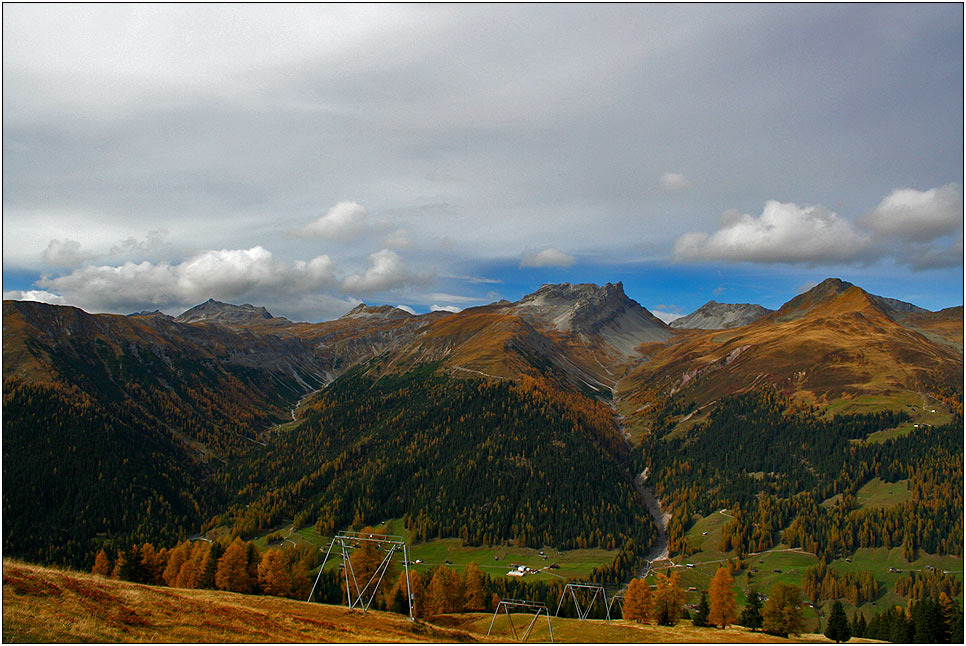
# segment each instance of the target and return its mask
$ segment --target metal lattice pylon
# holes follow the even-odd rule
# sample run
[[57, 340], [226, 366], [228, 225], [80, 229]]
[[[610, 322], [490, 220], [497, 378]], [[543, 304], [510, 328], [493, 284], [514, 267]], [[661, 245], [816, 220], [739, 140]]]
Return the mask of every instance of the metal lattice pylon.
[[[507, 616], [510, 627], [515, 640], [519, 642], [525, 642], [537, 620], [542, 613], [546, 615], [550, 637], [550, 642], [554, 643], [553, 634], [549, 611], [545, 603], [511, 599], [506, 599], [499, 602], [496, 609], [486, 636], [490, 636], [492, 630], [496, 619], [501, 609], [504, 611]], [[534, 612], [534, 616], [530, 621], [525, 630], [522, 637], [519, 637], [510, 612], [511, 607], [525, 610], [529, 612]]]
[[610, 617], [611, 611], [615, 605], [619, 605], [621, 612], [621, 616], [623, 616], [624, 591], [621, 591], [614, 594], [610, 599], [608, 607], [608, 617]]
[[[332, 553], [334, 547], [338, 547], [343, 563], [348, 609], [360, 608], [365, 614], [371, 606], [381, 583], [390, 565], [394, 554], [401, 552], [403, 559], [410, 621], [413, 621], [413, 597], [409, 569], [408, 546], [400, 536], [347, 531], [337, 534], [329, 545], [324, 559], [307, 600], [311, 601], [326, 563]], [[351, 551], [360, 547], [364, 543], [375, 543], [377, 548], [386, 552], [378, 567], [361, 588], [354, 571], [350, 557]]]
[[[606, 618], [610, 622], [610, 605], [608, 604], [606, 592], [603, 586], [594, 584], [572, 583], [567, 583], [564, 588], [559, 601], [555, 616], [559, 616], [560, 610], [568, 591], [570, 592], [578, 615], [578, 619], [582, 621], [586, 620], [594, 604], [600, 595], [606, 611]], [[587, 602], [586, 607], [582, 607], [577, 592], [582, 591], [592, 592], [591, 599]]]

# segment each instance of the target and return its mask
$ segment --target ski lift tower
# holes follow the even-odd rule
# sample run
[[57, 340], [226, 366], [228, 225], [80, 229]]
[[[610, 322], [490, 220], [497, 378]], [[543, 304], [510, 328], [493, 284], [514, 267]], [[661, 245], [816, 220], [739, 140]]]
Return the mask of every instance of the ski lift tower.
[[[552, 644], [554, 641], [552, 627], [548, 608], [544, 603], [524, 600], [508, 599], [504, 599], [499, 601], [490, 624], [487, 634], [488, 638], [490, 636], [497, 617], [501, 610], [505, 612], [512, 633], [515, 639], [520, 642], [526, 642], [532, 630], [540, 615], [544, 614], [547, 619], [550, 641]], [[510, 611], [511, 608], [519, 611], [535, 613], [521, 636], [519, 636]]]
[[[578, 615], [578, 619], [582, 621], [586, 620], [599, 595], [602, 597], [602, 602], [605, 608], [607, 621], [610, 621], [610, 604], [608, 604], [606, 592], [603, 586], [594, 584], [572, 583], [567, 583], [562, 592], [555, 615], [559, 616], [560, 610], [568, 591], [570, 592]], [[581, 605], [580, 597], [584, 597], [585, 606]]]
[[[414, 620], [413, 607], [413, 598], [409, 568], [408, 546], [401, 536], [347, 531], [337, 534], [329, 545], [324, 559], [307, 600], [311, 601], [327, 561], [335, 548], [339, 552], [342, 559], [345, 578], [348, 610], [359, 608], [365, 614], [371, 606], [374, 599], [395, 554], [402, 553], [410, 622]], [[354, 571], [350, 557], [352, 551], [368, 543], [386, 554], [375, 571], [361, 588]]]

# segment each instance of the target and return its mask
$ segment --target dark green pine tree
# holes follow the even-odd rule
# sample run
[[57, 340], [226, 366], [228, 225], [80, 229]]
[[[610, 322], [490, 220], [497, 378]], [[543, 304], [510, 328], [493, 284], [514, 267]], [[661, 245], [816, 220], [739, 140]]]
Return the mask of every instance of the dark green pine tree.
[[824, 634], [828, 638], [838, 643], [848, 641], [852, 635], [848, 620], [843, 607], [840, 601], [834, 601]]
[[760, 595], [753, 589], [750, 589], [746, 599], [746, 604], [739, 617], [738, 624], [751, 629], [753, 631], [757, 631], [762, 625], [762, 621], [761, 610], [762, 604]]
[[700, 627], [706, 627], [709, 625], [707, 620], [710, 608], [707, 598], [706, 592], [702, 592], [697, 608], [694, 613], [692, 619], [693, 626]]
[[856, 611], [853, 616], [852, 621], [850, 626], [852, 637], [860, 638], [864, 637], [866, 630], [866, 621], [863, 613]]
[[938, 605], [935, 600], [928, 596], [919, 600], [911, 609], [912, 618], [914, 625], [914, 634], [913, 641], [917, 643], [940, 643], [949, 641], [948, 631]]
[[123, 560], [118, 570], [118, 575], [120, 579], [138, 583], [143, 583], [147, 581], [147, 573], [141, 563], [139, 550], [137, 544], [133, 544], [123, 553]]

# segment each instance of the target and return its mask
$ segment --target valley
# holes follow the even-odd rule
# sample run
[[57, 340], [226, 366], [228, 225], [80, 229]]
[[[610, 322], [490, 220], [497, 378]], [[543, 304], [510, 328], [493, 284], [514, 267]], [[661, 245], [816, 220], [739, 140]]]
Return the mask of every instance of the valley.
[[[888, 607], [913, 604], [912, 585], [962, 599], [963, 509], [962, 482], [962, 307], [931, 313], [831, 278], [774, 311], [711, 303], [690, 323], [668, 326], [624, 294], [622, 285], [546, 285], [515, 303], [504, 301], [461, 311], [416, 315], [388, 306], [359, 306], [337, 320], [311, 324], [274, 317], [263, 308], [207, 302], [175, 318], [156, 313], [95, 316], [74, 308], [19, 301], [4, 301], [4, 478], [20, 486], [3, 488], [4, 554], [30, 561], [90, 570], [100, 552], [114, 565], [155, 553], [154, 574], [134, 574], [143, 583], [157, 583], [175, 547], [208, 559], [206, 579], [179, 587], [214, 587], [215, 561], [236, 539], [249, 547], [249, 569], [272, 550], [283, 552], [293, 597], [321, 565], [319, 550], [338, 531], [363, 528], [403, 536], [410, 545], [414, 571], [426, 580], [455, 580], [475, 568], [485, 573], [493, 594], [533, 595], [550, 600], [566, 580], [591, 581], [618, 591], [643, 572], [649, 581], [676, 572], [685, 604], [692, 609], [721, 565], [731, 568], [739, 610], [751, 588], [763, 593], [778, 583], [805, 588], [809, 577], [824, 577], [824, 591], [803, 607], [807, 630], [817, 629], [847, 588], [846, 609], [870, 619]], [[462, 618], [458, 640], [478, 638], [475, 620]], [[534, 571], [512, 582], [506, 572], [520, 564]], [[339, 596], [338, 579], [329, 577], [325, 594], [334, 602]], [[195, 551], [189, 535], [212, 547]], [[868, 590], [854, 598], [859, 579]]]

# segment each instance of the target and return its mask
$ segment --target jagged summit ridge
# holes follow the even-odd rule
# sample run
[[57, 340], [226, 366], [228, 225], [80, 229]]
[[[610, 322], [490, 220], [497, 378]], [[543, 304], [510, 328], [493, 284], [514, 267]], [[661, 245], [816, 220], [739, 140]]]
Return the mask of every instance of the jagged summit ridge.
[[690, 314], [671, 322], [671, 327], [677, 329], [729, 329], [750, 324], [773, 311], [757, 304], [733, 304], [721, 303], [711, 300]]
[[670, 328], [638, 303], [625, 294], [622, 283], [600, 285], [591, 284], [546, 284], [535, 292], [508, 306], [507, 311], [519, 315], [540, 327], [550, 328], [566, 333], [597, 335], [622, 354], [633, 356], [641, 343], [662, 342], [671, 336]]
[[275, 318], [263, 307], [256, 307], [250, 304], [238, 305], [228, 304], [210, 299], [205, 302], [190, 309], [175, 318], [175, 322], [184, 323], [209, 322], [231, 324], [242, 324], [262, 321]]

